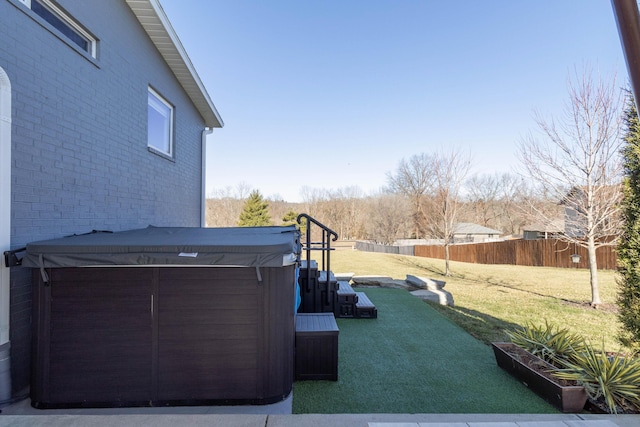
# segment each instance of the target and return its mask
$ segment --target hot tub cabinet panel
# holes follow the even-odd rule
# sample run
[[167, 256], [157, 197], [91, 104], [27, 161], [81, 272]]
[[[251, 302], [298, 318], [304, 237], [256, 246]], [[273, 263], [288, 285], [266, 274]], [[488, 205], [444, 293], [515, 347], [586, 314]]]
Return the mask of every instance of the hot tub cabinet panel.
[[284, 399], [291, 391], [293, 376], [294, 315], [293, 311], [295, 270], [293, 266], [279, 268], [261, 268], [262, 284], [258, 284], [254, 268], [175, 269], [159, 269], [158, 327], [158, 395], [160, 400], [186, 404], [190, 400], [205, 401], [214, 396], [222, 403], [271, 403]]
[[34, 327], [32, 404], [38, 408], [77, 407], [218, 404], [266, 404], [282, 400], [291, 393], [293, 377], [294, 315], [293, 311], [294, 289], [294, 267], [262, 268], [263, 283], [258, 285], [255, 268], [217, 267], [190, 268], [170, 267], [70, 268], [46, 269], [50, 281], [45, 285], [38, 269], [34, 271]]
[[277, 266], [189, 266], [169, 265], [157, 266], [33, 267], [33, 343], [31, 401], [35, 408], [144, 406], [220, 404], [268, 404], [283, 400], [291, 393], [294, 376], [294, 347], [295, 327], [294, 310], [296, 265]]
[[67, 403], [80, 405], [84, 402], [113, 402], [142, 401], [150, 395], [152, 371], [150, 365], [152, 342], [152, 319], [150, 315], [150, 269], [135, 269], [127, 276], [123, 277], [121, 272], [114, 269], [100, 269], [89, 275], [87, 269], [55, 269], [48, 271], [52, 285], [45, 286], [39, 274], [34, 274], [33, 324], [32, 399], [36, 408], [39, 402], [54, 404]]

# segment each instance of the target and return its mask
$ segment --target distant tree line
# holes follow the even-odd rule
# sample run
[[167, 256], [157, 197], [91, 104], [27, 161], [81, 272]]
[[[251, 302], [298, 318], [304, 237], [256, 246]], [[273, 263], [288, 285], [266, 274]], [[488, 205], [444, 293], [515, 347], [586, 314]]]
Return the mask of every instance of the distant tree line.
[[[440, 211], [434, 207], [439, 194], [425, 191], [419, 195], [401, 191], [393, 182], [399, 177], [397, 171], [388, 176], [389, 187], [374, 195], [367, 195], [358, 187], [349, 187], [334, 189], [303, 188], [302, 195], [303, 201], [297, 204], [276, 199], [257, 200], [258, 194], [245, 184], [237, 187], [214, 191], [207, 200], [207, 226], [212, 227], [238, 226], [243, 210], [248, 205], [251, 210], [265, 202], [271, 225], [291, 224], [292, 214], [307, 213], [338, 233], [342, 240], [368, 240], [382, 244], [391, 244], [398, 239], [415, 238], [442, 238], [442, 234], [433, 224], [437, 223]], [[474, 175], [461, 183], [459, 191], [455, 198], [457, 213], [456, 222], [470, 222], [501, 231], [505, 235], [517, 235], [522, 233], [522, 228], [534, 222], [530, 208], [532, 200], [556, 210], [561, 216], [561, 210], [557, 200], [535, 198], [534, 191], [525, 181], [512, 174]], [[243, 225], [251, 223], [243, 216]], [[418, 197], [422, 202], [416, 203]]]

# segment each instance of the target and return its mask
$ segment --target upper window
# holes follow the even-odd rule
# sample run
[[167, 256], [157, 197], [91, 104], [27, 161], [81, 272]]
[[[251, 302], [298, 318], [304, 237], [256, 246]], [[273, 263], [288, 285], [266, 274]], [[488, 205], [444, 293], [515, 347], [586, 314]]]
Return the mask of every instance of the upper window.
[[95, 58], [96, 56], [96, 39], [85, 30], [66, 13], [57, 6], [50, 0], [20, 0], [20, 2], [30, 9], [57, 30], [71, 43]]
[[169, 157], [173, 157], [173, 133], [174, 107], [154, 90], [149, 87], [148, 94], [148, 147]]

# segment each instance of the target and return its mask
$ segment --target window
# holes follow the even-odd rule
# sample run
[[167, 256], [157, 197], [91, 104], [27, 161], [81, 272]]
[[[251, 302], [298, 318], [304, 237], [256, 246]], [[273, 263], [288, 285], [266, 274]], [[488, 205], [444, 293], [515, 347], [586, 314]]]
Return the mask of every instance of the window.
[[20, 0], [20, 2], [30, 9], [37, 15], [60, 32], [62, 36], [72, 44], [90, 55], [94, 58], [96, 57], [96, 39], [92, 36], [70, 17], [50, 0]]
[[152, 150], [173, 158], [173, 131], [174, 107], [170, 104], [155, 91], [149, 87], [148, 94], [148, 147]]

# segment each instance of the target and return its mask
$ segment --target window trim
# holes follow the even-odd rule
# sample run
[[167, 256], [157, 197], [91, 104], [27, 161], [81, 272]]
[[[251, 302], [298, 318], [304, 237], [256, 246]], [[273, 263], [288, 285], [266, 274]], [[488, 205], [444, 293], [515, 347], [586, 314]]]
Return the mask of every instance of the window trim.
[[[87, 54], [93, 59], [97, 59], [97, 39], [92, 35], [67, 13], [51, 0], [17, 0], [30, 10], [37, 16], [45, 22], [52, 28], [68, 43], [75, 48]], [[48, 10], [56, 18], [70, 30], [87, 42], [87, 48], [85, 49], [61, 31], [55, 25], [48, 21], [42, 16], [32, 9], [32, 1], [36, 2], [41, 6]]]
[[153, 108], [149, 101], [149, 96], [153, 96], [155, 99], [168, 108], [169, 112], [169, 125], [168, 136], [169, 138], [168, 151], [164, 151], [163, 149], [151, 144], [149, 137], [149, 128], [150, 124], [147, 118], [147, 146], [149, 151], [169, 159], [173, 160], [175, 157], [174, 153], [175, 149], [174, 145], [175, 137], [174, 139], [175, 119], [175, 107], [163, 96], [157, 91], [150, 86], [149, 85], [147, 93], [147, 113], [149, 108]]

